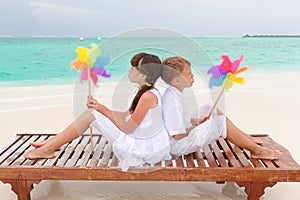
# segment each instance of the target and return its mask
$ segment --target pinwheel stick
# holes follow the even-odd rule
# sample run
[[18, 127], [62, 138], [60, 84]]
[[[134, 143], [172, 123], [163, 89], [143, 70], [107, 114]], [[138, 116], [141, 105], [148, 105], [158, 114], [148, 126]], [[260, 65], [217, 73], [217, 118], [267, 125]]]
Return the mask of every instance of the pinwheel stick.
[[208, 120], [211, 116], [218, 103], [224, 92], [226, 87], [227, 87], [228, 84], [230, 79], [231, 79], [231, 75], [230, 77], [229, 75], [225, 82], [219, 95], [217, 99], [212, 107], [212, 108], [208, 116], [207, 115]]
[[[91, 93], [91, 81], [90, 78], [91, 80], [90, 75], [90, 69], [88, 69], [88, 93], [90, 97]], [[92, 133], [92, 127], [89, 128], [90, 132], [90, 137], [91, 151], [93, 150], [93, 146]]]

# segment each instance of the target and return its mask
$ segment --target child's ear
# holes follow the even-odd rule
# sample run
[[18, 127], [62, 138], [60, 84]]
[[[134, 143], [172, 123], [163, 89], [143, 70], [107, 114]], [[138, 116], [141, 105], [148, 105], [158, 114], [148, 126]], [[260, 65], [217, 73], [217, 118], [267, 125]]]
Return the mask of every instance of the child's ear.
[[180, 84], [180, 81], [179, 77], [174, 77], [171, 82], [173, 86], [176, 86]]
[[146, 80], [147, 76], [143, 74], [142, 75], [142, 79], [145, 80]]

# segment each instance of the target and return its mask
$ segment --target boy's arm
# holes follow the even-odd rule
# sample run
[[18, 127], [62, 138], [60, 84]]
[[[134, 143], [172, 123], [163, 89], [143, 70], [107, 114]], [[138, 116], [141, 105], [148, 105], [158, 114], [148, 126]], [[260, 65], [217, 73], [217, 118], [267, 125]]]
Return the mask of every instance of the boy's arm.
[[190, 127], [188, 128], [186, 128], [186, 132], [184, 133], [179, 133], [172, 136], [175, 140], [179, 140], [189, 135], [190, 131], [196, 127], [198, 125], [194, 124]]
[[199, 125], [207, 120], [208, 120], [208, 116], [203, 116], [199, 118], [191, 118], [191, 121], [192, 125], [197, 125], [195, 126]]
[[186, 129], [186, 133], [179, 133], [172, 136], [175, 140], [179, 140], [187, 136], [188, 136], [188, 135], [192, 129], [193, 129], [199, 125], [200, 124], [204, 122], [208, 119], [208, 116], [204, 116], [200, 118], [191, 118], [191, 120], [192, 126]]

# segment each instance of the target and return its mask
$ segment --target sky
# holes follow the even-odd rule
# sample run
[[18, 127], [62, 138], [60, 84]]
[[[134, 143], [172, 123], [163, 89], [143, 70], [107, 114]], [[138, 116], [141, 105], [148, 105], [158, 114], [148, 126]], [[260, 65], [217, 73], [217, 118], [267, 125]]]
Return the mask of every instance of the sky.
[[174, 30], [189, 36], [236, 37], [242, 36], [246, 34], [255, 35], [271, 34], [276, 35], [300, 35], [300, 0], [184, 0], [73, 0], [1, 0], [0, 5], [1, 10], [0, 15], [0, 35], [5, 36], [38, 36], [42, 35], [55, 36], [112, 36], [124, 31], [145, 27], [153, 27]]

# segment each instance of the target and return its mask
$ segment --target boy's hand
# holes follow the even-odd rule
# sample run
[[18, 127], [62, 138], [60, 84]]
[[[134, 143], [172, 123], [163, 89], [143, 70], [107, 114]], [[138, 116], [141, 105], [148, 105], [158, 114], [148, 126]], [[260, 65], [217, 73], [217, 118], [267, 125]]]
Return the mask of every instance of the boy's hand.
[[200, 124], [208, 120], [209, 118], [209, 116], [204, 116], [200, 118], [198, 122], [198, 124]]

